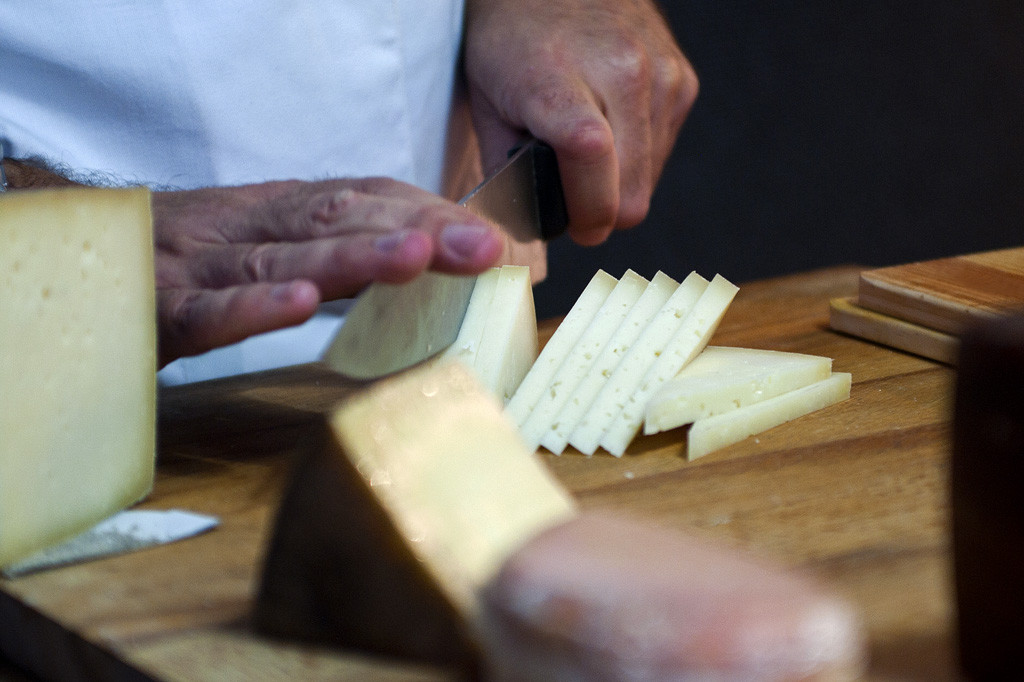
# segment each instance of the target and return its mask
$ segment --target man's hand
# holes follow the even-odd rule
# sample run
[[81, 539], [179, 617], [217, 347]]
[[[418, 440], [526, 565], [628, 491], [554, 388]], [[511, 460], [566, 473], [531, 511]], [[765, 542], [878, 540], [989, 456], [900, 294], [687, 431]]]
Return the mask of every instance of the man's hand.
[[697, 76], [679, 49], [663, 17], [651, 0], [467, 0], [466, 29], [466, 68], [474, 119], [486, 165], [496, 164], [524, 130], [550, 144], [557, 152], [570, 219], [569, 231], [576, 242], [590, 246], [604, 241], [613, 229], [634, 226], [646, 216], [652, 192], [680, 128], [697, 95]]
[[306, 183], [294, 181], [237, 187], [154, 193], [153, 202], [161, 366], [178, 357], [195, 354], [259, 333], [303, 322], [311, 316], [320, 301], [355, 295], [371, 281], [407, 282], [426, 269], [459, 274], [475, 274], [497, 263], [505, 241], [497, 229], [467, 210], [407, 184], [383, 178]]

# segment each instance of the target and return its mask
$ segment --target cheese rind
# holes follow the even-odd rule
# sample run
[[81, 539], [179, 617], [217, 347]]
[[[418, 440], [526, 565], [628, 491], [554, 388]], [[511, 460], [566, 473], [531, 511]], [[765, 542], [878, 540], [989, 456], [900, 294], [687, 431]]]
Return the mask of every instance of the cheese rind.
[[809, 413], [847, 399], [850, 394], [852, 376], [848, 373], [832, 373], [829, 378], [751, 405], [717, 415], [697, 420], [691, 425], [687, 438], [687, 459], [692, 460]]
[[737, 287], [720, 275], [715, 275], [662, 352], [648, 370], [639, 386], [629, 396], [622, 408], [606, 429], [600, 441], [601, 448], [616, 456], [621, 456], [642, 425], [645, 408], [649, 400], [665, 382], [674, 376], [705, 348], [738, 291]]
[[621, 410], [626, 401], [642, 382], [647, 371], [652, 366], [708, 285], [708, 281], [694, 271], [677, 288], [643, 331], [640, 337], [631, 347], [597, 395], [583, 418], [570, 435], [569, 443], [582, 453], [590, 455], [596, 450], [607, 427]]
[[66, 189], [0, 194], [0, 337], [4, 346], [0, 358], [0, 566], [5, 566], [80, 532], [144, 497], [150, 491], [154, 477], [156, 372], [156, 312], [150, 198], [148, 189]]
[[829, 377], [832, 363], [831, 358], [789, 352], [717, 346], [709, 346], [657, 391], [646, 406], [644, 421], [644, 434], [651, 434], [689, 424], [696, 420], [719, 414], [767, 399]]
[[548, 389], [551, 379], [617, 283], [617, 279], [602, 270], [597, 271], [542, 350], [506, 407], [506, 412], [517, 425], [523, 424], [544, 391]]
[[536, 449], [545, 433], [549, 430], [558, 413], [580, 382], [592, 369], [595, 362], [617, 329], [623, 322], [648, 285], [647, 280], [631, 270], [627, 270], [616, 285], [550, 380], [548, 390], [542, 394], [520, 429], [525, 440], [532, 449]]
[[680, 284], [660, 270], [652, 279], [585, 375], [581, 377], [578, 384], [552, 421], [550, 427], [541, 437], [541, 445], [555, 454], [561, 454], [567, 445], [569, 436], [583, 417], [586, 411], [632, 345], [639, 337], [654, 316]]

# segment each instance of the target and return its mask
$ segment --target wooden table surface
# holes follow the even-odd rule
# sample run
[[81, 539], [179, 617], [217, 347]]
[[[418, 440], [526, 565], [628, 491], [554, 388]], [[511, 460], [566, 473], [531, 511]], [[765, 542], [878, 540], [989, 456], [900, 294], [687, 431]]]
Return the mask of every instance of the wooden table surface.
[[[858, 269], [836, 268], [744, 285], [712, 342], [832, 356], [835, 370], [853, 372], [852, 398], [691, 463], [681, 457], [684, 435], [680, 430], [637, 439], [621, 460], [601, 453], [589, 458], [572, 452], [545, 460], [585, 507], [619, 509], [686, 532], [704, 533], [812, 572], [860, 607], [869, 629], [872, 660], [869, 679], [956, 680], [947, 485], [953, 371], [942, 365], [835, 333], [827, 328], [829, 298], [855, 293]], [[223, 521], [216, 531], [176, 544], [0, 582], [0, 646], [4, 656], [39, 674], [64, 679], [222, 680], [227, 679], [444, 679], [442, 672], [349, 653], [315, 650], [259, 638], [249, 628], [249, 613], [277, 503], [300, 437], [354, 387], [317, 364], [162, 390], [159, 397], [159, 460], [157, 485], [145, 508], [181, 508], [216, 515]], [[550, 334], [554, 324], [542, 324], [542, 338]]]

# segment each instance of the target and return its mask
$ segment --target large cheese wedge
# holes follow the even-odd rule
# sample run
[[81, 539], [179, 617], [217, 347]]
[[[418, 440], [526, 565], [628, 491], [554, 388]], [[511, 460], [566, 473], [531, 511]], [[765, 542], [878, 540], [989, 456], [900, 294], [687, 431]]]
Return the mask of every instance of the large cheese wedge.
[[65, 189], [0, 193], [0, 501], [0, 567], [9, 565], [41, 549], [74, 535], [147, 495], [154, 477], [156, 370], [156, 313], [150, 198], [148, 190]]
[[569, 436], [569, 443], [582, 453], [591, 455], [597, 448], [606, 428], [620, 411], [629, 397], [640, 385], [649, 369], [661, 354], [690, 311], [708, 286], [708, 281], [694, 271], [683, 281], [653, 318], [616, 368], [613, 374], [603, 386], [584, 416]]
[[651, 366], [638, 387], [628, 398], [615, 418], [608, 426], [600, 441], [601, 448], [616, 456], [621, 456], [642, 425], [646, 406], [650, 399], [664, 383], [673, 377], [705, 348], [732, 301], [738, 291], [737, 287], [720, 275], [716, 275], [707, 287], [665, 349]]
[[549, 428], [542, 436], [540, 443], [553, 454], [561, 454], [567, 445], [569, 436], [583, 417], [586, 411], [632, 345], [636, 341], [658, 311], [680, 284], [660, 270], [650, 282], [589, 369], [580, 378], [574, 390], [551, 421]]
[[429, 363], [378, 382], [354, 396], [335, 411], [321, 441], [308, 443], [309, 455], [300, 466], [282, 504], [264, 570], [256, 617], [262, 632], [440, 662], [464, 663], [474, 658], [481, 589], [527, 539], [576, 515], [574, 503], [535, 454], [527, 449], [496, 398], [460, 362]]
[[457, 340], [476, 282], [476, 277], [449, 275], [427, 271], [406, 284], [373, 283], [366, 288], [346, 315], [346, 320], [322, 357], [332, 369], [345, 376], [360, 380], [375, 379], [409, 367], [450, 347]]
[[764, 400], [830, 377], [832, 362], [830, 358], [799, 353], [717, 346], [709, 346], [675, 376], [664, 384], [651, 399], [645, 409], [644, 434], [651, 434], [689, 424], [696, 420], [725, 412]]
[[470, 367], [474, 366], [486, 326], [499, 276], [500, 268], [494, 267], [478, 275], [474, 284], [470, 300], [455, 340], [448, 348], [441, 352], [441, 356], [458, 359]]
[[522, 425], [543, 393], [548, 390], [552, 378], [590, 323], [617, 283], [617, 279], [603, 270], [598, 270], [544, 347], [506, 407], [507, 414], [518, 425]]
[[852, 378], [849, 373], [833, 373], [828, 378], [760, 402], [710, 417], [696, 420], [690, 428], [687, 437], [687, 459], [692, 460], [809, 413], [849, 398]]
[[628, 269], [609, 295], [549, 381], [549, 390], [542, 394], [521, 427], [521, 433], [531, 449], [536, 449], [545, 433], [550, 430], [552, 422], [581, 380], [591, 371], [595, 362], [614, 333], [622, 323], [648, 285], [648, 280]]
[[500, 268], [477, 353], [473, 365], [475, 372], [485, 386], [501, 399], [504, 404], [508, 402], [538, 356], [538, 335], [536, 314], [529, 266], [504, 265]]

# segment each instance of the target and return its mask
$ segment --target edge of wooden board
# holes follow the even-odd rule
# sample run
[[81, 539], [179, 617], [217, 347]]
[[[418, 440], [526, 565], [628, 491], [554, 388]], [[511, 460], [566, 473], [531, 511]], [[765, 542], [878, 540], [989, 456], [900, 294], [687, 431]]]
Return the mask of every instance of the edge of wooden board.
[[959, 347], [959, 340], [956, 336], [874, 311], [857, 305], [852, 298], [835, 298], [830, 301], [829, 325], [832, 329], [887, 346], [915, 354], [950, 365], [955, 364]]

